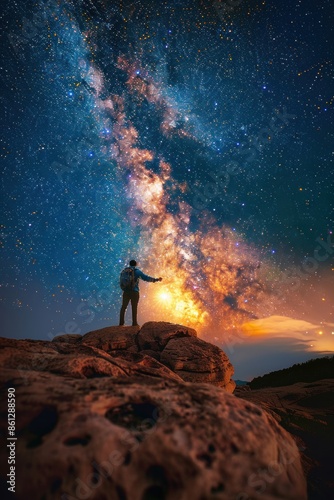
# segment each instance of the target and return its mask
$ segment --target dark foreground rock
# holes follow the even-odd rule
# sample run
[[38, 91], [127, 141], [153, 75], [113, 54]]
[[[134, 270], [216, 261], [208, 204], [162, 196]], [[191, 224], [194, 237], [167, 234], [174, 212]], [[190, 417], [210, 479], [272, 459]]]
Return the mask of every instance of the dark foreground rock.
[[308, 480], [308, 500], [322, 500], [334, 498], [334, 481], [333, 477], [334, 443], [334, 379], [326, 379], [309, 383], [301, 382], [288, 386], [274, 387], [252, 390], [245, 388], [236, 388], [236, 395], [246, 400], [252, 402], [261, 407], [269, 413], [287, 430], [295, 437], [301, 452], [302, 464]]
[[[1, 378], [2, 387], [9, 385], [16, 388], [17, 414], [16, 433], [17, 437], [16, 452], [17, 499], [90, 499], [94, 500], [115, 499], [143, 500], [154, 499], [235, 499], [239, 498], [292, 500], [305, 499], [305, 486], [298, 450], [293, 440], [270, 415], [251, 404], [208, 384], [192, 384], [146, 377], [80, 379], [46, 373], [30, 372], [28, 387], [14, 370], [3, 370]], [[1, 462], [6, 464], [6, 449], [1, 450]]]
[[[6, 396], [8, 387], [15, 388], [16, 414], [15, 468], [16, 482], [15, 494], [8, 495], [8, 448], [2, 446], [0, 451], [1, 473], [1, 497], [21, 500], [204, 500], [208, 499], [237, 500], [306, 500], [306, 486], [297, 445], [291, 436], [264, 410], [227, 392], [231, 367], [227, 357], [196, 338], [196, 332], [178, 325], [150, 323], [141, 337], [139, 329], [107, 329], [82, 336], [60, 336], [52, 342], [0, 339], [1, 390]], [[8, 436], [6, 397], [1, 397], [1, 433], [4, 438]], [[196, 378], [200, 373], [208, 383], [185, 382], [187, 375]], [[142, 355], [143, 351], [155, 353], [161, 362], [152, 356]]]

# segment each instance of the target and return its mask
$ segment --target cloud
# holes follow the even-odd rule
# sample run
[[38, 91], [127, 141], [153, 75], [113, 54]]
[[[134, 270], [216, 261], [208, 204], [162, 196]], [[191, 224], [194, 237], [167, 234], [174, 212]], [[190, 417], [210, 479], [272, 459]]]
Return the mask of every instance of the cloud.
[[271, 316], [244, 323], [241, 330], [235, 337], [235, 342], [232, 337], [221, 347], [229, 357], [235, 369], [235, 378], [249, 380], [257, 376], [291, 366], [296, 363], [301, 363], [313, 358], [334, 353], [334, 324], [325, 322], [317, 324], [298, 319], [282, 316]]
[[277, 336], [296, 336], [299, 338], [304, 338], [311, 332], [315, 332], [320, 329], [320, 324], [314, 324], [303, 320], [282, 316], [269, 316], [271, 317], [256, 320], [245, 323], [242, 326], [242, 331], [247, 335], [252, 336], [274, 335]]

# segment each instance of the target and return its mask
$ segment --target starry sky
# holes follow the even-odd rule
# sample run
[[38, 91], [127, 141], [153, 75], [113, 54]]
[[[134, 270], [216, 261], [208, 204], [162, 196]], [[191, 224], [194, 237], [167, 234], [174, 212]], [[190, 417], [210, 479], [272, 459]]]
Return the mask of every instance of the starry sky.
[[1, 136], [2, 194], [1, 249], [2, 257], [1, 302], [2, 336], [50, 340], [59, 333], [83, 333], [118, 323], [121, 292], [118, 282], [121, 270], [132, 257], [148, 275], [164, 278], [160, 284], [142, 283], [139, 321], [171, 321], [195, 327], [201, 337], [222, 347], [235, 365], [236, 377], [245, 379], [334, 351], [334, 238], [333, 17], [331, 1], [291, 0], [231, 0], [221, 1], [165, 0], [77, 0], [12, 1], [2, 8], [1, 95], [2, 131]]

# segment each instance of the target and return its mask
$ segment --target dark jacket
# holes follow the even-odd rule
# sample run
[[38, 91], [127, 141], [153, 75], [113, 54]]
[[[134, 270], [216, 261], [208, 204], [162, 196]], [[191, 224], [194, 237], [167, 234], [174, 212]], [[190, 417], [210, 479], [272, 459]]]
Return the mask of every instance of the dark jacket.
[[159, 280], [156, 278], [154, 278], [144, 274], [139, 268], [132, 266], [128, 266], [130, 267], [133, 269], [134, 269], [136, 284], [133, 289], [133, 291], [135, 291], [139, 292], [139, 279], [142, 279], [143, 281], [152, 282], [156, 282]]

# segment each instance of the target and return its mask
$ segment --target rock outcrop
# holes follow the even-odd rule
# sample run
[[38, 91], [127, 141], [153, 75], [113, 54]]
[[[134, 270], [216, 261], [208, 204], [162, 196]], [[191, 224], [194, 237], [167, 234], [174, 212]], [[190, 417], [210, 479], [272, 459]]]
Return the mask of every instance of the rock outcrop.
[[259, 406], [269, 413], [290, 433], [294, 436], [301, 452], [302, 463], [308, 479], [308, 500], [320, 500], [334, 497], [334, 486], [332, 464], [333, 460], [334, 438], [334, 379], [324, 379], [311, 382], [300, 382], [286, 386], [257, 389], [241, 388], [237, 387], [236, 392], [238, 396]]
[[[231, 379], [234, 372], [233, 367], [225, 353], [218, 347], [198, 338], [195, 330], [181, 325], [176, 325], [165, 322], [149, 322], [144, 324], [142, 328], [136, 327], [110, 327], [87, 333], [82, 337], [76, 339], [77, 344], [95, 347], [114, 355], [123, 356], [125, 351], [130, 352], [137, 352], [155, 359], [177, 374], [185, 381], [210, 383], [223, 388], [229, 392], [233, 392], [236, 383]], [[55, 337], [54, 341], [62, 341], [63, 336]]]
[[[12, 498], [19, 500], [71, 500], [75, 499], [108, 500], [191, 500], [221, 499], [306, 500], [306, 487], [297, 446], [291, 436], [264, 410], [227, 392], [233, 369], [223, 351], [197, 338], [194, 330], [166, 323], [147, 323], [142, 329], [111, 327], [82, 336], [70, 335], [57, 337], [51, 342], [1, 339], [0, 361], [2, 366], [0, 385], [3, 392], [9, 387], [15, 388], [16, 412], [16, 491]], [[3, 446], [0, 450], [1, 468], [1, 498], [7, 498], [7, 449]], [[6, 418], [1, 420], [1, 433], [6, 437], [8, 424]], [[3, 398], [1, 414], [7, 416]]]
[[30, 370], [65, 375], [76, 378], [123, 377], [146, 375], [175, 380], [182, 380], [179, 376], [153, 358], [136, 352], [127, 351], [121, 356], [112, 355], [101, 349], [72, 341], [68, 343], [59, 339], [55, 342], [24, 340], [1, 339], [1, 345], [0, 360], [2, 368], [16, 369], [24, 380], [29, 384]]

